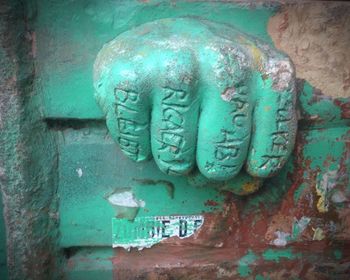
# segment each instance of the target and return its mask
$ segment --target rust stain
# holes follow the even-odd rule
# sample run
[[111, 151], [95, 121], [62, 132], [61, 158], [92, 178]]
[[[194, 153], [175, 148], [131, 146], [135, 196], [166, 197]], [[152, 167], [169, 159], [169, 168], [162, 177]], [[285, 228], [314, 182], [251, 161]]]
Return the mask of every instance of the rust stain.
[[208, 200], [203, 204], [206, 206], [212, 206], [213, 207], [218, 206], [218, 203], [213, 200]]
[[[123, 250], [116, 250], [113, 258], [114, 272], [114, 279], [241, 279], [238, 270], [239, 260], [246, 255], [250, 249], [257, 257], [256, 262], [249, 267], [249, 278], [254, 279], [258, 276], [273, 279], [289, 279], [294, 277], [304, 279], [327, 279], [331, 276], [341, 278], [350, 273], [350, 242], [347, 238], [350, 234], [350, 219], [349, 210], [345, 208], [338, 210], [331, 208], [325, 215], [317, 211], [317, 197], [314, 189], [317, 179], [317, 174], [320, 170], [311, 168], [312, 162], [304, 158], [303, 149], [307, 141], [303, 133], [299, 133], [297, 137], [294, 164], [297, 168], [288, 177], [292, 184], [277, 206], [259, 204], [255, 210], [247, 213], [241, 211], [245, 206], [246, 198], [238, 198], [228, 192], [223, 207], [220, 211], [209, 213], [202, 213], [206, 222], [195, 234], [188, 238], [182, 239], [176, 237], [168, 239], [148, 250], [127, 252]], [[304, 217], [310, 218], [310, 222], [294, 240], [289, 240], [285, 248], [278, 247], [273, 244], [277, 231], [293, 234], [293, 224]], [[268, 250], [289, 250], [299, 257], [291, 258], [281, 257], [279, 261], [264, 260], [264, 253]], [[350, 142], [346, 142], [347, 147], [344, 152], [339, 169], [338, 174], [348, 174], [347, 165], [350, 148]], [[293, 196], [302, 183], [306, 185], [297, 200]], [[345, 176], [339, 188], [344, 189], [348, 186], [349, 176]], [[342, 249], [341, 262], [334, 255], [334, 251]], [[329, 157], [322, 163], [325, 167], [330, 165], [334, 159]], [[217, 206], [216, 202], [208, 200], [204, 205], [208, 206]], [[314, 262], [317, 254], [318, 260]]]
[[350, 99], [347, 99], [346, 101], [338, 99], [335, 99], [334, 102], [334, 104], [340, 108], [341, 112], [341, 117], [344, 119], [350, 119]]
[[259, 180], [254, 181], [256, 182], [248, 182], [244, 184], [242, 188], [245, 195], [246, 194], [250, 194], [255, 192], [260, 186], [260, 184]]

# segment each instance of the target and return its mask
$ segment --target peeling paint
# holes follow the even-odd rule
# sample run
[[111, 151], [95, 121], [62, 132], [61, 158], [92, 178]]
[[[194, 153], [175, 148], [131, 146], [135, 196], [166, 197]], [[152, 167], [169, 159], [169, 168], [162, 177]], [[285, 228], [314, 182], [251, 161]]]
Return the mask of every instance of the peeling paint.
[[269, 62], [267, 66], [267, 74], [272, 77], [273, 83], [273, 88], [276, 90], [280, 91], [284, 91], [290, 89], [293, 84], [293, 79], [295, 74], [293, 65], [290, 60], [284, 60], [276, 61], [272, 59]]
[[317, 208], [320, 213], [323, 213], [328, 212], [329, 206], [329, 204], [328, 193], [334, 188], [336, 179], [337, 172], [338, 171], [334, 170], [333, 171], [329, 171], [325, 173], [322, 177], [323, 178], [317, 182], [316, 187], [316, 192], [319, 197], [317, 204]]
[[280, 231], [276, 231], [275, 234], [278, 237], [274, 240], [273, 240], [272, 244], [276, 246], [280, 246], [282, 247], [286, 246], [288, 241], [290, 238], [290, 233], [288, 233]]
[[318, 227], [318, 228], [312, 230], [314, 231], [313, 240], [321, 241], [322, 240], [325, 238], [325, 234], [323, 230], [324, 229], [322, 229]]
[[128, 220], [134, 220], [138, 213], [140, 208], [144, 208], [146, 204], [145, 201], [136, 198], [134, 194], [131, 190], [127, 189], [121, 189], [111, 194], [106, 197], [107, 201], [115, 208], [116, 212], [116, 217], [120, 218], [124, 218]]
[[296, 240], [304, 231], [310, 222], [311, 220], [311, 218], [303, 216], [303, 217], [300, 218], [300, 220], [295, 219], [294, 224], [293, 222], [292, 235], [292, 240]]
[[113, 248], [121, 247], [127, 250], [134, 248], [141, 250], [148, 248], [169, 238], [177, 237], [180, 239], [184, 239], [190, 237], [201, 228], [204, 223], [204, 217], [200, 215], [186, 215], [182, 216], [167, 216], [145, 217], [138, 217], [131, 221], [124, 219], [112, 218], [112, 226], [113, 234], [112, 236]]
[[221, 95], [221, 98], [225, 101], [230, 102], [233, 98], [236, 92], [235, 88], [233, 87], [229, 87], [231, 88], [227, 88]]
[[335, 203], [340, 203], [347, 202], [348, 200], [348, 199], [344, 193], [344, 192], [339, 190], [337, 191], [332, 194], [331, 201]]
[[127, 207], [135, 208], [134, 207], [138, 208], [139, 207], [145, 207], [145, 203], [143, 200], [139, 200], [135, 198], [133, 193], [130, 191], [125, 191], [121, 192], [116, 192], [107, 197], [108, 201], [114, 206]]
[[81, 168], [77, 168], [76, 171], [78, 175], [79, 179], [80, 178], [83, 176], [83, 172]]

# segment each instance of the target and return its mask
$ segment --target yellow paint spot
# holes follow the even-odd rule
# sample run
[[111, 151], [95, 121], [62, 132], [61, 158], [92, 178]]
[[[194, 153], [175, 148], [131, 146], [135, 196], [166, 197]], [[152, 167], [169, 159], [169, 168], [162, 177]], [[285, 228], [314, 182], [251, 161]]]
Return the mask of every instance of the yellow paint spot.
[[261, 68], [262, 62], [261, 64], [262, 60], [262, 54], [260, 50], [255, 46], [251, 44], [249, 47], [250, 47], [252, 53], [254, 64], [257, 67], [261, 70], [262, 66]]
[[324, 188], [320, 188], [322, 187], [318, 184], [316, 186], [316, 192], [319, 197], [320, 197], [317, 202], [317, 208], [318, 212], [323, 213], [329, 212], [328, 211], [328, 205], [326, 196], [326, 192]]
[[249, 194], [254, 192], [258, 189], [260, 185], [258, 181], [253, 181], [255, 182], [249, 182], [245, 183], [242, 187], [243, 192], [241, 193], [244, 195]]
[[262, 62], [264, 55], [258, 47], [251, 42], [247, 40], [242, 36], [240, 36], [236, 39], [238, 40], [240, 44], [244, 45], [248, 48], [250, 49], [253, 59], [254, 66], [258, 68], [258, 70], [262, 71], [263, 69], [263, 64]]
[[[316, 192], [319, 197], [318, 201], [317, 202], [317, 208], [320, 213], [323, 213], [328, 212], [328, 201], [326, 197], [326, 192], [327, 182], [324, 182], [324, 180], [320, 180], [316, 185]], [[324, 177], [328, 177], [326, 176], [324, 175]]]
[[264, 109], [266, 112], [270, 111], [271, 110], [271, 106], [265, 106]]
[[317, 195], [321, 196], [320, 197], [317, 203], [317, 208], [320, 213], [324, 213], [328, 211], [328, 206], [327, 208], [325, 194], [320, 192], [320, 191], [317, 190]]
[[320, 241], [324, 239], [325, 237], [324, 231], [320, 228], [313, 229], [314, 232], [313, 239], [314, 240]]

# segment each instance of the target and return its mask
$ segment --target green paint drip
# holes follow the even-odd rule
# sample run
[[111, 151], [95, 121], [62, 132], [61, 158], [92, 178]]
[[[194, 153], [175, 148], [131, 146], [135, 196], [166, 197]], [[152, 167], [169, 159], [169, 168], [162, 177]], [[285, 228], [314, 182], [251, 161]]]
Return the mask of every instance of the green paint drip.
[[249, 250], [247, 254], [240, 259], [238, 263], [238, 272], [241, 277], [246, 277], [250, 275], [252, 271], [251, 270], [249, 266], [250, 265], [254, 263], [258, 258], [253, 252], [254, 251]]
[[272, 261], [279, 262], [281, 257], [282, 258], [293, 259], [298, 258], [302, 255], [300, 254], [294, 254], [291, 249], [280, 250], [272, 249], [267, 249], [262, 255], [264, 260], [268, 261]]

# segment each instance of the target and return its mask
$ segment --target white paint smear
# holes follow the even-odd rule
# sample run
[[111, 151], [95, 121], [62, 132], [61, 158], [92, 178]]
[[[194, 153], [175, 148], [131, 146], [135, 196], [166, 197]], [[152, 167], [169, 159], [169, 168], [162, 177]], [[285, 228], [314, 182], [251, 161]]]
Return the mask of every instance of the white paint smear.
[[76, 171], [78, 175], [79, 179], [80, 178], [83, 176], [83, 172], [81, 168], [77, 168]]
[[131, 208], [139, 207], [143, 207], [145, 206], [145, 202], [143, 200], [139, 200], [135, 198], [133, 193], [130, 191], [125, 191], [123, 192], [115, 193], [111, 195], [107, 198], [110, 203], [115, 206], [126, 207], [133, 207]]

